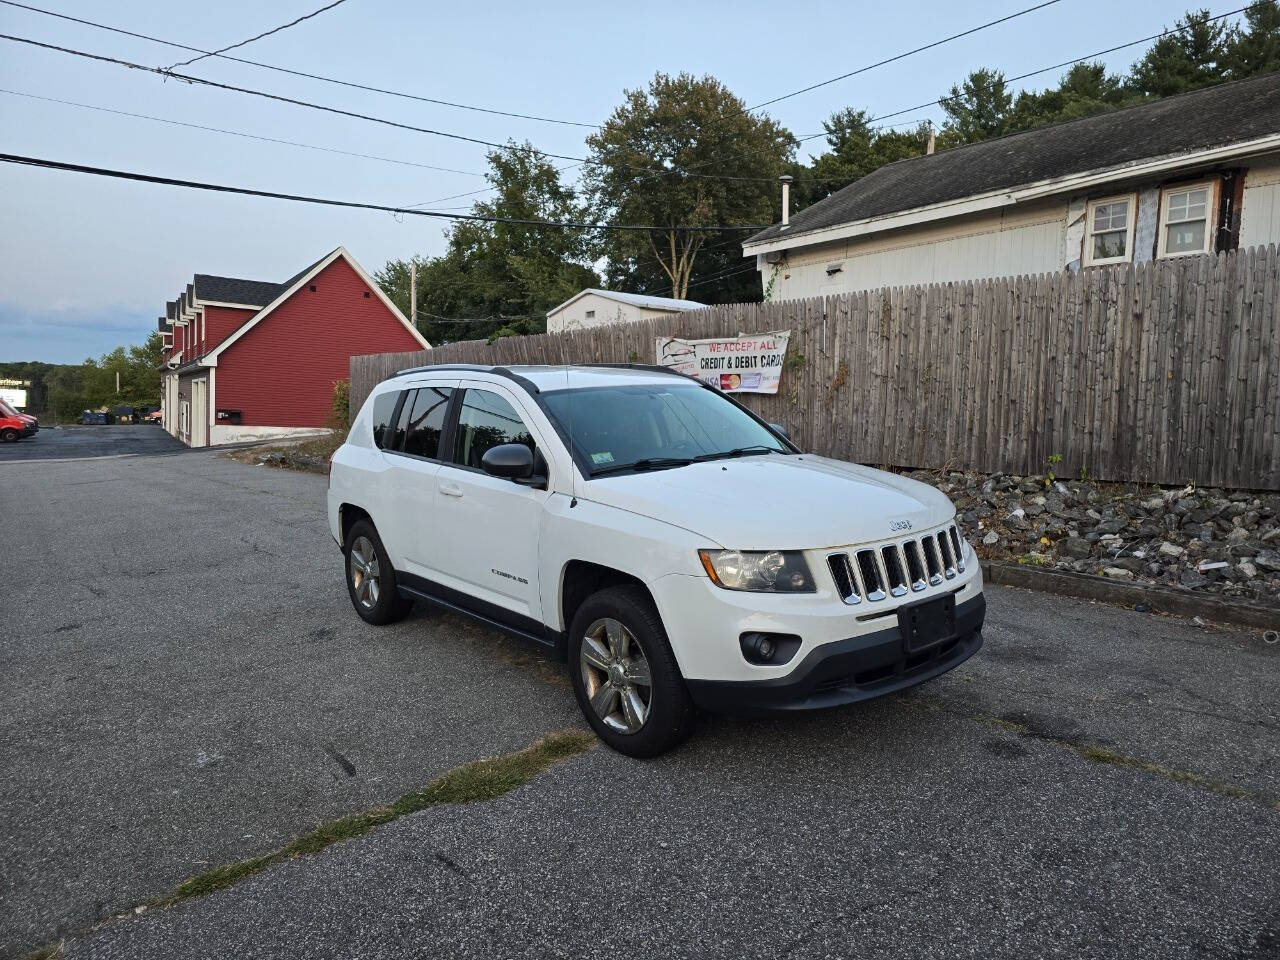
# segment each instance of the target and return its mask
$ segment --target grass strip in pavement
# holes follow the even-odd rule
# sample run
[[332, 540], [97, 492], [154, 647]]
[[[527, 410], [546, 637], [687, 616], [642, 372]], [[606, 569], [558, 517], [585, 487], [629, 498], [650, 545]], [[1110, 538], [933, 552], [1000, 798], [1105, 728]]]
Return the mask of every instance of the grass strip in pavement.
[[1280, 811], [1280, 800], [1257, 792], [1190, 771], [1173, 768], [1127, 756], [1104, 746], [1067, 737], [1053, 735], [1029, 725], [1007, 717], [981, 716], [976, 718], [1021, 736], [1067, 748], [1083, 758], [1099, 764], [1136, 770], [1177, 782], [1191, 785], [1228, 798], [1248, 801], [1273, 811]]
[[[435, 806], [475, 803], [496, 799], [523, 785], [551, 766], [594, 747], [598, 741], [592, 733], [570, 730], [553, 733], [516, 752], [469, 763], [443, 773], [422, 788], [402, 795], [391, 803], [325, 822], [267, 854], [202, 872], [184, 881], [172, 893], [114, 916], [88, 928], [85, 932], [101, 929], [115, 920], [154, 909], [163, 908], [229, 888], [271, 867], [293, 859], [317, 854], [332, 844], [359, 837], [393, 821]], [[25, 955], [24, 960], [47, 960], [61, 956], [67, 944], [65, 940], [41, 946]]]
[[481, 802], [498, 798], [530, 781], [538, 774], [558, 762], [585, 751], [597, 743], [594, 735], [579, 731], [563, 731], [548, 735], [521, 751], [470, 763], [446, 772], [419, 789], [403, 795], [389, 804], [328, 821], [297, 837], [278, 849], [261, 856], [205, 871], [184, 881], [173, 893], [153, 905], [163, 907], [230, 887], [272, 866], [295, 858], [314, 855], [332, 844], [362, 836], [385, 824], [435, 806]]

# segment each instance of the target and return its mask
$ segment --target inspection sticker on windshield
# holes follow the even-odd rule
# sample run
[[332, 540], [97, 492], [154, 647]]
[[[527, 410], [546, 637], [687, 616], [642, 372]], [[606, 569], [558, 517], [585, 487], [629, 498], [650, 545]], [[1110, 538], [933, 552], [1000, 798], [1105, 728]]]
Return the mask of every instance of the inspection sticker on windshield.
[[611, 452], [606, 451], [591, 454], [592, 461], [594, 465], [606, 464], [614, 462], [614, 457]]

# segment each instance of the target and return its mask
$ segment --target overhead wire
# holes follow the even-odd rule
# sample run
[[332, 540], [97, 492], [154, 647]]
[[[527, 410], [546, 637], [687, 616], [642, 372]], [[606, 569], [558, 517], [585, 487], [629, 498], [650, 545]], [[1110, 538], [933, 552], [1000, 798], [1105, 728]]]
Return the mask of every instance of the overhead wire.
[[533, 121], [594, 129], [599, 125], [489, 108], [399, 91], [307, 72], [207, 50], [51, 10], [14, 0], [0, 0], [0, 4], [138, 39], [280, 73], [368, 92], [447, 107]]
[[208, 57], [219, 56], [233, 49], [237, 49], [264, 38], [283, 31], [315, 17], [348, 1], [346, 0], [332, 0], [328, 4], [314, 11], [299, 17], [287, 23], [262, 32], [249, 38], [197, 56], [187, 60], [171, 65], [167, 70], [171, 70], [183, 66], [188, 66]]
[[0, 88], [0, 93], [51, 103], [66, 105], [100, 112], [244, 138], [270, 143], [407, 166], [474, 177], [486, 176], [480, 173], [418, 162], [361, 153], [249, 133], [127, 111], [4, 88]]
[[362, 209], [450, 220], [513, 224], [542, 228], [575, 229], [590, 231], [708, 233], [738, 232], [764, 229], [764, 225], [677, 225], [659, 226], [632, 224], [569, 222], [456, 213], [443, 211], [412, 209], [372, 203], [340, 200], [172, 178], [12, 154], [0, 153], [0, 162], [161, 185], [354, 209]]

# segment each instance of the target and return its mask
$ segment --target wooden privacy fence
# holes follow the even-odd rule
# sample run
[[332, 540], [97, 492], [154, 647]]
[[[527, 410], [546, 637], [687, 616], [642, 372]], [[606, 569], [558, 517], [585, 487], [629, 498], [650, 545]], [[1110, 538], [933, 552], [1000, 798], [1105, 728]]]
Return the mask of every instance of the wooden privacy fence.
[[456, 343], [419, 353], [351, 357], [351, 409], [356, 410], [376, 383], [405, 367], [433, 363], [464, 362], [492, 364], [622, 362], [653, 363], [656, 336], [703, 338], [782, 330], [793, 331], [778, 395], [741, 394], [737, 397], [769, 421], [784, 423], [801, 448], [843, 459], [881, 465], [1042, 473], [1125, 481], [1280, 489], [1280, 259], [1273, 247], [1035, 276], [893, 288], [779, 303], [723, 305], [657, 319], [544, 335]]

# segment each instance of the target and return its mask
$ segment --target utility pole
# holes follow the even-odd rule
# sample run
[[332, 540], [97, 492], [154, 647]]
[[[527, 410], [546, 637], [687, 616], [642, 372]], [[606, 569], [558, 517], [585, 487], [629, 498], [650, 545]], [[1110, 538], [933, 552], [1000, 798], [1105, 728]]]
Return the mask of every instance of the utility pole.
[[115, 377], [116, 387], [115, 391], [118, 395], [120, 392], [120, 374], [118, 368], [115, 373]]
[[410, 275], [411, 286], [410, 291], [411, 322], [416, 331], [417, 328], [417, 308], [416, 285], [416, 257], [411, 260]]

